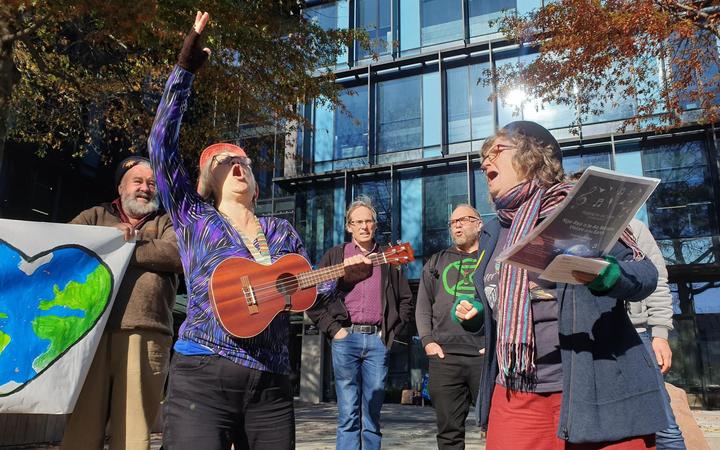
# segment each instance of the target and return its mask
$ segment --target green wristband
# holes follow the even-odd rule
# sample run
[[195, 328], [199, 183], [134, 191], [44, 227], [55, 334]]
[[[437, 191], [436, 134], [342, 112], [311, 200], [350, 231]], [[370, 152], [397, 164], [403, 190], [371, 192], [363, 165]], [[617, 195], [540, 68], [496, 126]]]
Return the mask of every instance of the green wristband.
[[608, 255], [603, 258], [610, 263], [604, 268], [596, 278], [586, 285], [591, 292], [596, 295], [603, 295], [609, 292], [615, 285], [619, 279], [621, 274], [620, 267], [616, 258], [610, 255]]
[[[452, 306], [451, 315], [452, 320], [461, 325], [466, 330], [472, 332], [476, 332], [480, 330], [483, 324], [483, 315], [484, 309], [483, 304], [475, 299], [470, 300], [470, 299], [461, 297], [456, 299]], [[467, 320], [460, 320], [456, 314], [456, 307], [463, 299], [471, 303], [474, 308], [478, 310], [478, 314], [471, 319]]]

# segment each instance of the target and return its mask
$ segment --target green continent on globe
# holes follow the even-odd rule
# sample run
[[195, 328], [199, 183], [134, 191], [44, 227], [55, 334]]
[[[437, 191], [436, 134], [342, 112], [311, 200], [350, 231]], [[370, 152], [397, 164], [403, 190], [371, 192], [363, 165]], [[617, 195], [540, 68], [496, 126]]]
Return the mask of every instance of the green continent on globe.
[[[55, 299], [42, 301], [39, 306], [39, 310], [47, 310], [59, 306], [74, 310], [82, 311], [83, 315], [70, 317], [48, 316], [40, 316], [33, 320], [33, 330], [39, 338], [49, 340], [51, 344], [47, 351], [36, 358], [33, 362], [33, 367], [38, 373], [43, 369], [73, 343], [77, 341], [85, 331], [91, 328], [92, 324], [100, 315], [105, 304], [96, 299], [105, 298], [110, 294], [112, 275], [104, 265], [100, 265], [90, 273], [84, 283], [70, 281], [61, 292], [56, 284], [53, 288]], [[2, 347], [2, 337], [0, 337], [0, 350]]]
[[1, 353], [11, 340], [11, 338], [8, 334], [1, 332], [0, 333], [0, 353]]
[[[2, 353], [4, 349], [9, 343], [11, 341], [11, 337], [7, 334], [0, 331], [0, 353]], [[7, 319], [8, 315], [5, 313], [0, 312], [0, 319]]]

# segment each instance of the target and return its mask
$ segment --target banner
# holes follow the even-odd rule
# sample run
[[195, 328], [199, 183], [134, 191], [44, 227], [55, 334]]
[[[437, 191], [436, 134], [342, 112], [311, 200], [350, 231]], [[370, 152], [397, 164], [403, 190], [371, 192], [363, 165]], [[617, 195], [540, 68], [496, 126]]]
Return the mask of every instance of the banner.
[[134, 248], [134, 243], [127, 243], [117, 228], [19, 221], [0, 219], [0, 413], [68, 414], [72, 411], [85, 379], [110, 312], [116, 294]]

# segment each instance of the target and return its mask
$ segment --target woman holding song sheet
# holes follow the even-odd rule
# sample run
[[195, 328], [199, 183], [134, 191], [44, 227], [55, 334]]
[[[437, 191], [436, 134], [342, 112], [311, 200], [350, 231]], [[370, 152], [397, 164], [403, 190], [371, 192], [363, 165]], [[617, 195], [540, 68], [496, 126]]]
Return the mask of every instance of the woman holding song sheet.
[[557, 284], [540, 279], [537, 274], [496, 260], [502, 251], [525, 236], [563, 201], [573, 184], [563, 183], [562, 154], [556, 139], [544, 128], [534, 122], [519, 121], [508, 124], [484, 143], [481, 153], [481, 169], [486, 175], [490, 194], [497, 210], [497, 219], [486, 223], [482, 231], [479, 251], [491, 256], [475, 271], [476, 301], [458, 301], [453, 307], [455, 316], [467, 330], [486, 332], [487, 349], [477, 407], [481, 426], [487, 428], [487, 449], [541, 449], [578, 448], [639, 449], [654, 448], [654, 433], [668, 426], [662, 410], [662, 398], [650, 358], [626, 314], [625, 301], [640, 301], [656, 289], [657, 273], [652, 263], [644, 259], [631, 234], [626, 232], [604, 259], [609, 263], [599, 275], [573, 271], [577, 284]]

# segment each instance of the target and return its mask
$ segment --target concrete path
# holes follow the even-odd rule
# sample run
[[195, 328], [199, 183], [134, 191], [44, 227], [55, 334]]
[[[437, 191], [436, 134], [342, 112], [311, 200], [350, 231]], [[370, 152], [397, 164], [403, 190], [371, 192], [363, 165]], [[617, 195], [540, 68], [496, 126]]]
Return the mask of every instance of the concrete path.
[[[383, 448], [395, 450], [420, 450], [437, 448], [435, 437], [435, 416], [432, 407], [408, 406], [393, 404], [385, 404], [382, 409], [383, 441]], [[296, 403], [296, 432], [297, 450], [327, 450], [334, 449], [337, 411], [335, 404], [321, 404], [317, 405]], [[692, 411], [712, 450], [720, 450], [720, 411], [707, 411], [697, 410]], [[478, 450], [485, 449], [484, 441], [478, 428], [474, 426], [474, 420], [467, 420], [466, 450]], [[161, 443], [161, 434], [152, 434], [152, 450], [159, 450]], [[58, 449], [57, 445], [36, 446], [12, 447], [16, 449]]]

